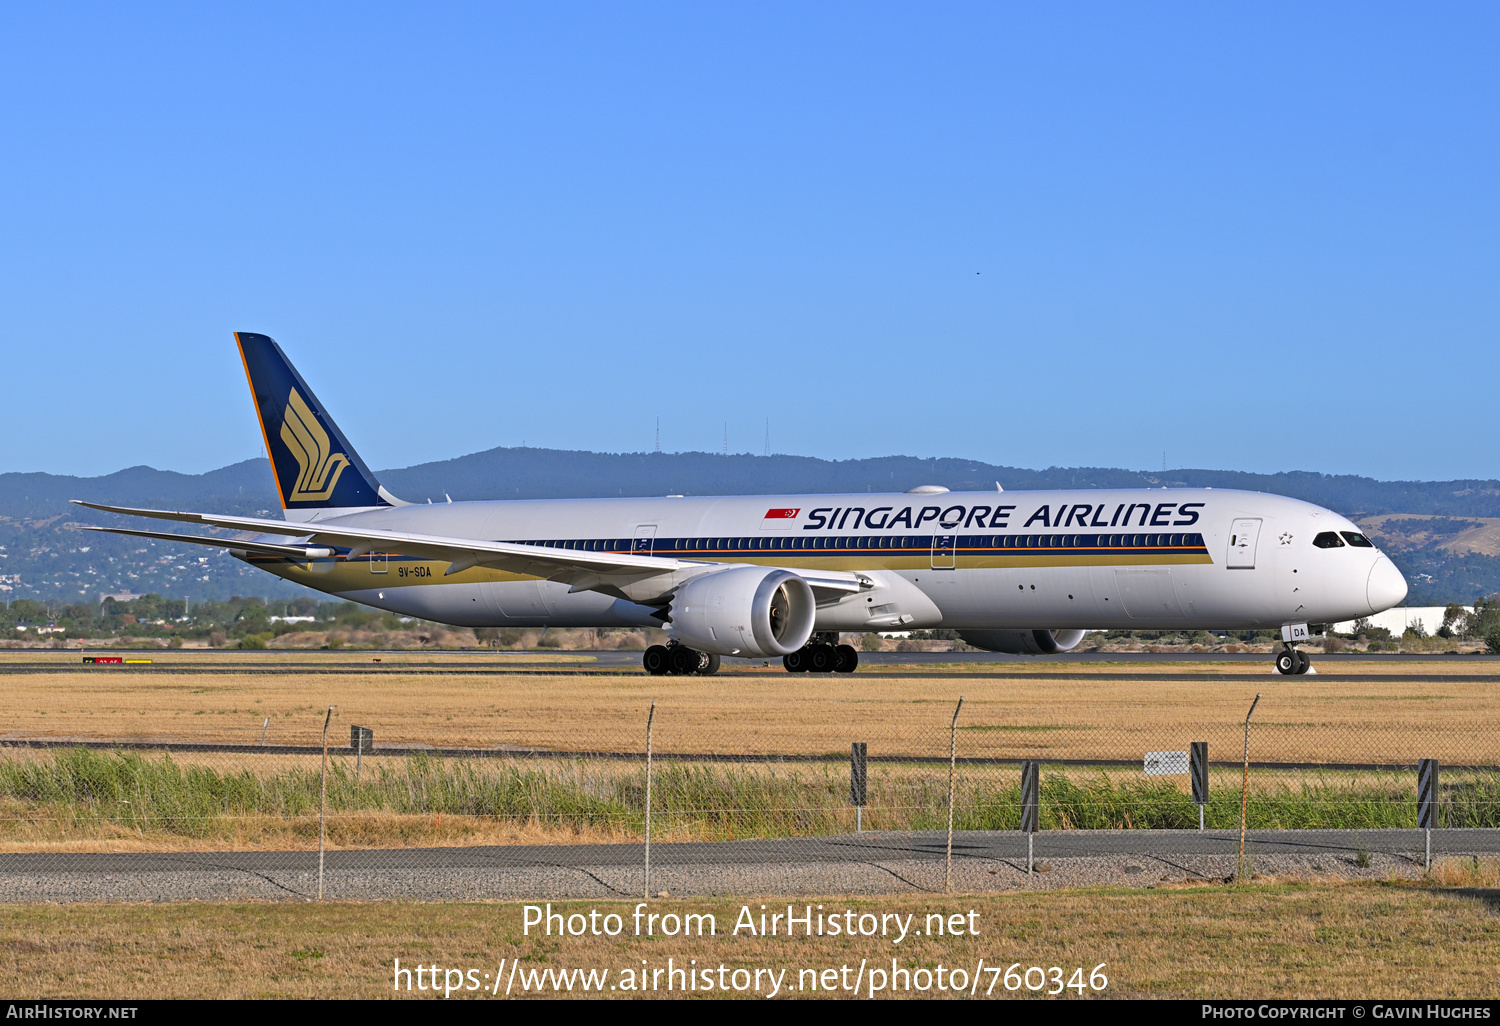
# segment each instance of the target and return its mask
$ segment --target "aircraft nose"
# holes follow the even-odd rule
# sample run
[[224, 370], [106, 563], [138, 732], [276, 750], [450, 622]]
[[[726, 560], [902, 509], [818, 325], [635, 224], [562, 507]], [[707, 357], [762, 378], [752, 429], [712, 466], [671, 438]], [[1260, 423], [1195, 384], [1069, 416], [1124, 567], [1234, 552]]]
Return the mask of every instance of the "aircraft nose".
[[1403, 576], [1388, 558], [1382, 555], [1376, 561], [1369, 574], [1367, 585], [1367, 599], [1372, 613], [1378, 613], [1396, 606], [1406, 598], [1408, 591], [1408, 586]]

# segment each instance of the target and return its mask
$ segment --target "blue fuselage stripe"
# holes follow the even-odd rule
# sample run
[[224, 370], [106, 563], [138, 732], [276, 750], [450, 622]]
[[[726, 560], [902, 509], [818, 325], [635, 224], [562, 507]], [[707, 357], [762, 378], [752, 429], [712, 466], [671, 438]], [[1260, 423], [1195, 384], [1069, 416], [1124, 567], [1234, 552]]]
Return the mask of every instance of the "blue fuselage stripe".
[[[761, 536], [724, 538], [588, 539], [528, 539], [511, 542], [555, 549], [609, 553], [634, 553], [665, 557], [718, 560], [760, 557], [771, 553], [810, 557], [881, 556], [933, 552], [974, 557], [1016, 557], [1037, 555], [1107, 557], [1172, 556], [1208, 556], [1202, 535], [1190, 533], [1073, 535], [1069, 534], [1013, 535], [816, 536], [769, 533]], [[354, 560], [389, 559], [428, 563], [426, 558], [376, 552], [360, 556]], [[344, 552], [335, 558], [349, 559]]]

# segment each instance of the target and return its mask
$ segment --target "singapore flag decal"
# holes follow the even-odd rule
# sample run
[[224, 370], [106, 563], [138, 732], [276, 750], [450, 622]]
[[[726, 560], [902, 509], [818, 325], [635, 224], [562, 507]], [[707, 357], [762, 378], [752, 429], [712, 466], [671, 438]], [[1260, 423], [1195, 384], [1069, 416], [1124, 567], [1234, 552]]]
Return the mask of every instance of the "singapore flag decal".
[[800, 512], [800, 508], [781, 508], [768, 510], [763, 519], [768, 520], [792, 520], [796, 518]]

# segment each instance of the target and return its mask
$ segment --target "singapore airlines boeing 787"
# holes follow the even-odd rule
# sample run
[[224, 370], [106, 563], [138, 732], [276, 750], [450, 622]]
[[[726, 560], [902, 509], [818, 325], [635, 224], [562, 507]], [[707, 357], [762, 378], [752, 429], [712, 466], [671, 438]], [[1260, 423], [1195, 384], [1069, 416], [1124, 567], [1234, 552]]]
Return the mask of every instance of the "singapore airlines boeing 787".
[[1280, 629], [1287, 644], [1275, 657], [1282, 673], [1306, 672], [1308, 657], [1295, 647], [1320, 625], [1368, 616], [1402, 602], [1408, 586], [1396, 567], [1346, 517], [1306, 502], [1264, 493], [1208, 489], [1098, 490], [958, 493], [933, 485], [893, 494], [734, 496], [406, 503], [384, 490], [272, 338], [238, 332], [238, 342], [284, 511], [284, 520], [83, 504], [97, 509], [258, 534], [254, 542], [120, 527], [96, 530], [227, 548], [237, 557], [287, 580], [383, 609], [461, 626], [665, 627], [673, 641], [646, 651], [649, 673], [713, 673], [721, 656], [782, 657], [787, 670], [854, 670], [858, 652], [837, 642], [839, 633], [952, 627], [977, 647], [999, 652], [1044, 654], [1070, 650], [1091, 629]]

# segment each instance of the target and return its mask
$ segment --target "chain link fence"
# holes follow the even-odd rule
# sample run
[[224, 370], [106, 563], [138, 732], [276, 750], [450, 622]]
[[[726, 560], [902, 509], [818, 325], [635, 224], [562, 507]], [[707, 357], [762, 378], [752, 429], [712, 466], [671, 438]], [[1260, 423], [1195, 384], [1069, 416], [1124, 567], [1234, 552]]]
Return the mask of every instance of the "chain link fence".
[[[593, 706], [493, 712], [490, 732], [406, 729], [388, 713], [368, 718], [346, 701], [323, 747], [323, 710], [205, 730], [132, 737], [128, 724], [94, 726], [94, 739], [48, 737], [36, 731], [0, 741], [0, 868], [13, 900], [54, 873], [88, 873], [87, 857], [241, 856], [243, 865], [281, 866], [304, 886], [321, 846], [326, 873], [364, 873], [371, 884], [329, 893], [460, 897], [487, 893], [484, 874], [521, 873], [500, 889], [533, 896], [566, 895], [582, 874], [610, 894], [771, 889], [790, 885], [827, 888], [983, 886], [984, 861], [1016, 861], [1026, 809], [1022, 767], [1038, 764], [1033, 822], [1049, 838], [1082, 837], [1086, 831], [1186, 831], [1217, 835], [1284, 830], [1403, 830], [1418, 852], [1418, 763], [1436, 759], [1435, 824], [1439, 830], [1500, 828], [1500, 715], [1487, 680], [1448, 680], [1405, 699], [1304, 685], [1266, 689], [1246, 730], [1254, 684], [1214, 682], [1215, 700], [1182, 708], [1143, 690], [1099, 704], [1073, 700], [1061, 717], [1045, 691], [1079, 683], [1059, 675], [1019, 693], [967, 702], [920, 693], [934, 682], [917, 676], [897, 711], [868, 715], [857, 691], [808, 711], [780, 691], [721, 715], [683, 684], [665, 681], [655, 705], [602, 690]], [[1186, 755], [1194, 742], [1207, 744], [1206, 801], [1195, 802]]]

